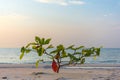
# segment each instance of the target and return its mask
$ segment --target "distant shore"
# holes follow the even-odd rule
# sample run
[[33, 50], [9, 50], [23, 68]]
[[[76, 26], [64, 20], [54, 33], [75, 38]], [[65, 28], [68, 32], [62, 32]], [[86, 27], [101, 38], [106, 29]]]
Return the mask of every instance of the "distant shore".
[[[75, 68], [76, 66], [66, 66], [60, 69], [60, 73], [57, 73], [59, 74], [53, 72], [51, 68], [51, 65], [44, 64], [40, 64], [38, 69], [35, 66], [35, 64], [0, 64], [0, 80], [120, 80], [120, 64], [89, 64], [79, 65], [76, 67], [81, 67], [79, 68]], [[106, 68], [100, 68], [102, 67], [104, 67]], [[107, 68], [105, 67], [109, 67], [110, 68]], [[96, 67], [98, 68], [95, 68]]]

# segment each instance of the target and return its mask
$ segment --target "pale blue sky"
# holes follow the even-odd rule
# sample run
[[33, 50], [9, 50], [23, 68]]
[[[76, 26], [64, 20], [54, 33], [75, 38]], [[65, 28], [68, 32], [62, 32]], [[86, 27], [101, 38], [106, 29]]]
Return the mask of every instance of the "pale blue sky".
[[20, 47], [24, 45], [29, 42], [30, 42], [34, 40], [34, 36], [38, 36], [48, 38], [52, 38], [52, 43], [56, 45], [57, 44], [61, 44], [69, 45], [73, 44], [78, 45], [84, 45], [88, 47], [94, 46], [99, 47], [97, 46], [110, 47], [120, 47], [119, 42], [120, 44], [120, 36], [119, 38], [120, 30], [120, 0], [0, 0], [0, 47]]

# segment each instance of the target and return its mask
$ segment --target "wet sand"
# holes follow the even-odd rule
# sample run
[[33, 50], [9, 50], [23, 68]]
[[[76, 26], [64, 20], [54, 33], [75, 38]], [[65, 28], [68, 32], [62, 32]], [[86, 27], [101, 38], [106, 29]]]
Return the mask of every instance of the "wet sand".
[[[33, 64], [0, 64], [0, 80], [120, 80], [120, 67], [119, 69], [120, 65], [118, 64], [88, 64], [76, 66], [78, 67], [76, 68], [75, 69], [76, 65], [75, 67], [73, 66], [69, 66], [69, 67], [67, 66], [60, 69], [60, 73], [54, 73], [52, 70], [50, 65], [39, 65], [39, 68], [35, 68], [35, 65]], [[108, 67], [110, 68], [107, 68]]]

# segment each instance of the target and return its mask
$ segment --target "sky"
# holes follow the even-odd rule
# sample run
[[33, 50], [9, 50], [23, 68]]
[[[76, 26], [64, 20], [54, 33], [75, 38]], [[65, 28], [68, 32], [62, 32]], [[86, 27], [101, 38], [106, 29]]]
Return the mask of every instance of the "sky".
[[120, 36], [119, 38], [120, 32], [120, 0], [0, 0], [0, 48], [14, 48], [18, 47], [18, 48], [23, 46], [30, 42], [34, 42], [34, 37], [37, 36], [47, 38], [52, 38], [52, 39], [51, 43], [54, 45], [63, 44], [66, 46], [72, 45], [73, 44], [77, 46], [82, 45], [86, 46], [87, 47], [91, 47], [93, 46], [98, 47], [102, 46], [105, 48], [120, 48]]

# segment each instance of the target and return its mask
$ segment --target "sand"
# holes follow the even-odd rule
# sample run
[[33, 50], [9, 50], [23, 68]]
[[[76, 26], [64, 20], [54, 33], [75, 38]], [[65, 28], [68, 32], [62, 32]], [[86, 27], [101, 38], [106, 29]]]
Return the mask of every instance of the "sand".
[[120, 65], [118, 64], [96, 64], [98, 65], [94, 64], [88, 64], [77, 66], [77, 68], [73, 68], [73, 66], [69, 66], [69, 67], [67, 66], [60, 69], [60, 73], [54, 73], [51, 68], [50, 65], [39, 65], [39, 68], [35, 68], [35, 65], [33, 64], [0, 64], [0, 80], [120, 80]]

